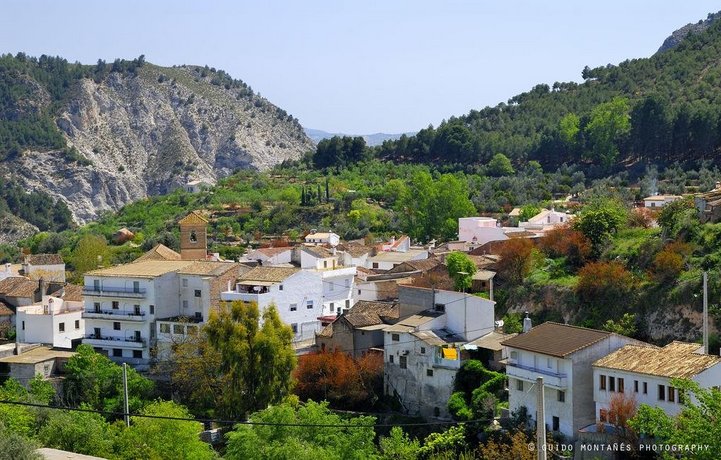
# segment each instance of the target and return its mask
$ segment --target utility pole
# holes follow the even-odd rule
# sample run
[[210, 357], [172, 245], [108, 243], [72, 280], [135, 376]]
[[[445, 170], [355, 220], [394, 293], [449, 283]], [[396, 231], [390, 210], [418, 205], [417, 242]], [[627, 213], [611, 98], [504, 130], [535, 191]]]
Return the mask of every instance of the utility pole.
[[127, 371], [127, 364], [123, 363], [122, 371], [123, 383], [124, 407], [124, 418], [126, 427], [130, 427], [129, 408], [128, 394]]
[[[465, 280], [464, 283], [462, 287], [462, 293], [464, 301], [464, 340], [468, 341], [467, 330], [467, 305], [465, 293]], [[469, 272], [459, 271], [458, 274], [465, 277], [465, 276], [469, 275]]]
[[546, 438], [545, 415], [544, 384], [543, 377], [537, 377], [536, 381], [537, 391], [537, 415], [536, 419], [537, 438], [536, 442], [537, 456], [537, 460], [546, 460]]
[[707, 272], [703, 272], [703, 318], [702, 322], [703, 346], [703, 353], [708, 355], [709, 351], [709, 347], [708, 312], [708, 299], [707, 278], [708, 280]]

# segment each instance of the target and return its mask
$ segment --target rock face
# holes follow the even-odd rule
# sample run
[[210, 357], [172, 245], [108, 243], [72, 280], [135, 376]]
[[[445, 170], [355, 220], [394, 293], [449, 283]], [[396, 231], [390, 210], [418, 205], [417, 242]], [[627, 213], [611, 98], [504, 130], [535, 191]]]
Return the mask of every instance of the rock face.
[[243, 86], [234, 85], [231, 80], [218, 78], [216, 73], [200, 67], [182, 67], [166, 68], [146, 64], [135, 74], [111, 73], [99, 83], [91, 79], [81, 79], [57, 117], [57, 124], [71, 146], [88, 161], [70, 161], [62, 151], [26, 152], [4, 164], [4, 172], [33, 190], [42, 190], [65, 201], [79, 224], [94, 219], [103, 211], [117, 209], [127, 203], [150, 195], [166, 193], [191, 180], [201, 179], [212, 183], [236, 170], [249, 168], [265, 170], [286, 160], [295, 160], [314, 146], [295, 119]]
[[676, 47], [679, 44], [690, 34], [697, 34], [702, 32], [708, 28], [711, 24], [721, 16], [721, 12], [709, 14], [706, 20], [701, 20], [697, 23], [693, 24], [688, 24], [673, 32], [663, 43], [657, 52], [658, 54]]
[[13, 243], [17, 241], [32, 236], [40, 230], [33, 225], [11, 214], [0, 211], [0, 244]]

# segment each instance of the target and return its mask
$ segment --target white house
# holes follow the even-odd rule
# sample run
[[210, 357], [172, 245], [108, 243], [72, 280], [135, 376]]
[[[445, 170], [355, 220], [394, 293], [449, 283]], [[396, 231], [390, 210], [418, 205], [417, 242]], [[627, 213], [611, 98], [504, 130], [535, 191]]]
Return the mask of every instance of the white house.
[[682, 196], [676, 195], [653, 195], [644, 198], [644, 207], [649, 208], [661, 208], [672, 202], [677, 200], [682, 199]]
[[332, 232], [314, 232], [316, 233], [311, 233], [305, 236], [305, 242], [311, 244], [327, 244], [333, 246], [337, 246], [340, 242], [340, 236]]
[[614, 333], [549, 322], [530, 328], [530, 319], [524, 321], [525, 332], [501, 343], [507, 348], [506, 372], [508, 377], [509, 408], [512, 413], [524, 405], [532, 419], [537, 419], [536, 379], [541, 376], [544, 380], [545, 422], [549, 430], [561, 433], [571, 439], [575, 438], [577, 431], [595, 421], [592, 363], [626, 345], [640, 342]]
[[501, 227], [496, 219], [487, 217], [467, 217], [465, 218], [459, 218], [459, 241], [463, 241], [471, 244], [475, 247], [481, 246], [487, 243], [495, 241], [504, 241], [514, 237], [513, 233], [523, 234], [527, 229], [520, 227]]
[[568, 223], [573, 217], [572, 215], [552, 209], [551, 210], [545, 209], [536, 215], [528, 219], [528, 221], [518, 223], [520, 227], [530, 231], [539, 231], [544, 232], [558, 226]]
[[22, 265], [18, 264], [5, 263], [0, 269], [0, 281], [5, 280], [3, 279], [14, 277], [18, 277], [23, 276], [19, 273], [22, 269]]
[[80, 343], [85, 333], [84, 321], [82, 317], [83, 309], [83, 302], [64, 300], [58, 297], [44, 295], [41, 302], [33, 305], [18, 307], [16, 313], [16, 328], [17, 334], [16, 341], [20, 343], [36, 343], [48, 345], [57, 348], [65, 348], [69, 349]]
[[399, 287], [399, 316], [403, 319], [384, 329], [384, 390], [386, 394], [396, 396], [407, 413], [420, 415], [425, 417], [448, 418], [447, 401], [452, 393], [456, 374], [461, 365], [461, 351], [466, 344], [494, 331], [494, 302], [475, 296], [458, 292], [409, 287]]
[[365, 261], [365, 267], [370, 269], [389, 270], [405, 262], [417, 260], [423, 260], [429, 258], [429, 253], [426, 248], [416, 247], [412, 247], [409, 236], [403, 236], [397, 239], [391, 238], [387, 243], [382, 243], [376, 247], [375, 253], [367, 257]]
[[213, 183], [203, 180], [193, 180], [186, 183], [184, 187], [184, 190], [189, 193], [198, 193], [203, 190], [212, 187]]
[[721, 387], [721, 356], [703, 354], [703, 349], [699, 344], [687, 343], [674, 341], [663, 348], [650, 345], [627, 345], [593, 363], [593, 390], [595, 405], [596, 421], [614, 423], [609, 418], [609, 405], [612, 397], [619, 394], [635, 399], [638, 404], [645, 404], [663, 409], [670, 416], [676, 416], [682, 409], [678, 390], [671, 385], [671, 378], [689, 379], [698, 383], [701, 388]]
[[28, 278], [36, 281], [42, 278], [47, 282], [56, 282], [63, 283], [66, 281], [65, 274], [65, 264], [62, 258], [59, 254], [36, 254], [26, 256], [22, 264], [23, 275]]
[[246, 256], [248, 260], [260, 262], [261, 265], [274, 265], [287, 264], [291, 263], [291, 257], [293, 249], [292, 247], [272, 247], [270, 248], [259, 248], [249, 252]]

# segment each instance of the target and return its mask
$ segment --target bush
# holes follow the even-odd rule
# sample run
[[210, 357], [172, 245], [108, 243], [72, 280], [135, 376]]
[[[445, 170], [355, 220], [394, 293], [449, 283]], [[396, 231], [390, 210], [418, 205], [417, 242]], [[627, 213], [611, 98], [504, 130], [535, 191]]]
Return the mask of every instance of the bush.
[[447, 405], [449, 411], [453, 418], [457, 420], [472, 420], [473, 414], [467, 404], [465, 394], [460, 391], [453, 393], [449, 399]]

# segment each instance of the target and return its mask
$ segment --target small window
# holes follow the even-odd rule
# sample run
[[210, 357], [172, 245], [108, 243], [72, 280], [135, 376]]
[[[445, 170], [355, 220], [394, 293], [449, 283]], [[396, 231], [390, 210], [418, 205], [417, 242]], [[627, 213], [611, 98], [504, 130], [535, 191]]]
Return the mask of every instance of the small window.
[[309, 309], [313, 309], [314, 305], [313, 306], [313, 302], [314, 301], [310, 300], [308, 302], [307, 300], [306, 308]]
[[101, 310], [101, 303], [99, 302], [95, 302], [94, 305], [94, 311], [96, 312], [100, 312]]
[[281, 285], [283, 284], [279, 285], [279, 290], [282, 291], [283, 291], [283, 285]]
[[183, 325], [175, 324], [177, 325], [173, 325], [173, 334], [182, 335], [184, 335], [184, 327]]
[[407, 369], [407, 357], [405, 356], [400, 356], [399, 359], [399, 365], [401, 369]]
[[143, 358], [142, 351], [143, 350], [133, 350], [133, 358], [140, 359], [142, 359]]
[[392, 341], [399, 341], [399, 334], [394, 334], [396, 333], [392, 334], [391, 339], [392, 337]]
[[552, 431], [559, 431], [560, 427], [560, 421], [559, 417], [555, 416], [553, 416], [552, 419]]
[[362, 290], [358, 289], [358, 295], [361, 295], [361, 291]]
[[350, 279], [346, 278], [344, 281], [346, 289], [347, 288], [351, 287], [350, 286]]
[[188, 325], [186, 328], [187, 334], [190, 335], [197, 335], [198, 333], [198, 326], [192, 325]]
[[335, 312], [335, 306], [333, 302], [332, 301], [329, 305], [330, 307], [330, 311], [331, 313]]
[[615, 377], [611, 376], [609, 376], [609, 391], [614, 392], [616, 391], [615, 381]]
[[647, 394], [648, 390], [647, 382], [643, 382], [643, 394]]
[[599, 389], [601, 390], [605, 390], [607, 389], [606, 380], [606, 375], [600, 375], [599, 378]]
[[639, 384], [638, 380], [634, 380], [634, 392], [637, 393], [639, 392]]
[[137, 315], [141, 315], [141, 306], [139, 305], [134, 305], [134, 314]]
[[65, 324], [66, 323], [62, 322], [58, 324], [59, 328], [59, 332], [65, 332]]
[[323, 263], [323, 267], [326, 268], [327, 268], [327, 261], [324, 260]]
[[194, 290], [194, 295], [196, 298], [200, 298], [201, 296], [201, 290]]
[[80, 329], [80, 320], [75, 320], [74, 324], [75, 330]]
[[119, 301], [112, 301], [112, 309], [119, 309]]
[[373, 262], [372, 264], [372, 268], [374, 269], [378, 269], [379, 268], [379, 264], [377, 262]]
[[618, 378], [618, 392], [620, 393], [624, 393], [624, 378]]
[[25, 321], [22, 321], [22, 330], [25, 330]]
[[113, 357], [122, 357], [122, 349], [113, 349], [112, 351]]
[[159, 327], [160, 327], [160, 333], [170, 333], [170, 326], [169, 324], [161, 323]]
[[445, 305], [443, 304], [435, 304], [434, 309], [436, 311], [441, 312], [445, 312]]
[[188, 279], [184, 278], [182, 280], [182, 287], [188, 287]]
[[518, 359], [518, 352], [516, 351], [511, 351], [510, 354], [510, 358], [514, 360]]
[[667, 397], [668, 402], [675, 402], [675, 388], [670, 386], [668, 388], [668, 399]]
[[149, 305], [149, 313], [152, 315], [154, 315], [154, 305], [150, 304], [152, 305]]
[[558, 402], [565, 402], [565, 391], [558, 390], [557, 395]]
[[121, 330], [121, 323], [119, 322], [113, 322], [113, 329], [116, 330]]
[[188, 300], [183, 300], [182, 302], [182, 306], [183, 308], [187, 308], [189, 307], [189, 303]]
[[552, 360], [551, 358], [547, 358], [547, 368], [551, 369], [553, 367], [552, 364]]
[[295, 334], [299, 333], [298, 332], [298, 327], [297, 323], [292, 323], [291, 326], [292, 332]]
[[425, 354], [426, 350], [425, 347], [421, 347], [420, 350], [421, 354]]
[[290, 304], [289, 310], [292, 311], [297, 311], [297, 303], [294, 303]]
[[658, 385], [658, 400], [664, 401], [665, 399], [665, 386], [663, 385]]
[[389, 363], [394, 363], [394, 357], [393, 355], [389, 355]]
[[433, 370], [431, 369], [427, 369], [426, 374], [429, 377], [433, 377]]
[[349, 309], [350, 307], [350, 301], [351, 300], [347, 299], [345, 301], [345, 309]]
[[524, 383], [522, 380], [518, 379], [515, 381], [517, 382], [516, 385], [518, 391], [523, 391], [524, 389]]
[[133, 281], [133, 292], [135, 293], [139, 293], [140, 291], [140, 285], [139, 281]]
[[197, 240], [197, 235], [195, 230], [193, 230], [190, 232], [189, 241], [192, 243], [197, 243], [198, 239]]

